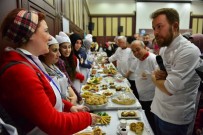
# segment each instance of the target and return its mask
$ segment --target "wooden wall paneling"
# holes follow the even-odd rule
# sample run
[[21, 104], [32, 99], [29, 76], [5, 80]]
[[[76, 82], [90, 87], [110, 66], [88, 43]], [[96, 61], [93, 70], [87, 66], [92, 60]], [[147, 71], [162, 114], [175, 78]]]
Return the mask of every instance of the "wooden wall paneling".
[[82, 9], [84, 10], [84, 20], [83, 24], [84, 22], [84, 26], [83, 30], [87, 33], [88, 33], [88, 24], [89, 20], [88, 13], [86, 10], [86, 8]]
[[97, 18], [98, 17], [94, 17], [91, 19], [94, 24], [94, 30], [92, 32], [93, 37], [94, 36], [98, 36], [98, 30], [97, 26], [98, 28], [97, 21], [98, 23]]
[[133, 24], [132, 26], [132, 19], [134, 18], [130, 17], [127, 17], [126, 30], [126, 36], [132, 36], [133, 34], [132, 35], [132, 31], [133, 27], [132, 29]]
[[70, 18], [70, 0], [63, 0], [64, 2], [63, 6], [64, 12], [64, 14], [66, 18]]
[[103, 36], [98, 36], [97, 35], [96, 40], [99, 45], [104, 45], [105, 43], [105, 37]]
[[120, 35], [125, 36], [126, 34], [126, 17], [121, 17], [120, 20], [120, 26], [123, 26], [123, 32], [120, 33]]
[[76, 13], [76, 4], [77, 0], [74, 0], [73, 5], [73, 24], [74, 22], [77, 26]]
[[28, 0], [18, 0], [22, 2], [20, 8], [23, 8], [28, 9], [29, 7], [28, 2], [29, 4]]
[[64, 16], [65, 12], [65, 6], [64, 8], [65, 2], [67, 0], [55, 0], [55, 11], [56, 9], [55, 14], [56, 12], [55, 16], [56, 18], [55, 22], [55, 26], [56, 32], [55, 30], [56, 34], [60, 33], [58, 32], [61, 31], [63, 27], [62, 26], [62, 16]]
[[49, 29], [49, 33], [54, 36], [59, 33], [58, 32], [57, 30], [59, 29], [56, 28], [57, 24], [56, 26], [57, 21], [56, 20], [57, 18], [53, 15], [43, 9], [38, 6], [37, 6], [31, 2], [29, 2], [28, 6], [29, 4], [29, 9], [32, 10], [33, 10], [45, 13], [46, 15], [46, 19], [45, 19], [47, 23]]
[[195, 18], [193, 18], [192, 21], [192, 34], [198, 33], [197, 32], [197, 26], [198, 20]]
[[55, 5], [55, 0], [43, 0], [45, 1], [49, 2], [48, 3], [54, 7]]
[[198, 29], [197, 33], [203, 33], [202, 29], [203, 31], [203, 19], [199, 18], [198, 21]]
[[[21, 1], [19, 0], [1, 0], [0, 9], [1, 9], [0, 14], [0, 26], [1, 26], [4, 19], [10, 11], [18, 7], [21, 7]], [[2, 37], [1, 39], [2, 36], [0, 31], [0, 42], [3, 47], [4, 43], [2, 41]]]
[[111, 17], [106, 17], [106, 24], [105, 22], [106, 28], [106, 34], [104, 35], [108, 36], [112, 36], [112, 21]]
[[118, 17], [113, 17], [112, 20], [112, 26], [113, 24], [112, 31], [112, 36], [118, 36]]
[[114, 40], [114, 36], [106, 36], [105, 42], [111, 41], [112, 43]]
[[0, 24], [1, 26], [2, 22], [8, 13], [12, 10], [18, 7], [19, 5], [20, 3], [21, 5], [21, 1], [19, 0], [20, 1], [14, 0], [1, 0], [0, 5], [0, 10], [1, 8], [0, 15]]
[[84, 36], [84, 31], [76, 25], [71, 21], [69, 20], [70, 33], [71, 32], [73, 32], [80, 35], [83, 39]]
[[56, 10], [55, 5], [53, 6], [46, 2], [47, 1], [39, 0], [29, 0], [31, 4], [32, 2], [34, 4], [38, 7], [40, 7], [40, 8], [48, 13], [52, 14], [54, 17], [56, 14]]
[[70, 15], [69, 19], [72, 21], [74, 21], [73, 18], [74, 11], [73, 8], [73, 0], [70, 0]]
[[82, 4], [83, 2], [80, 0], [79, 1], [78, 5], [79, 3], [78, 8], [78, 12], [79, 10], [78, 15], [79, 23], [79, 27], [84, 30], [83, 24], [84, 22], [83, 16], [84, 17], [83, 13], [84, 15], [83, 10], [84, 12]]
[[191, 13], [190, 18], [190, 24], [189, 28], [192, 29], [192, 34], [200, 33], [203, 34], [203, 15], [192, 15]]

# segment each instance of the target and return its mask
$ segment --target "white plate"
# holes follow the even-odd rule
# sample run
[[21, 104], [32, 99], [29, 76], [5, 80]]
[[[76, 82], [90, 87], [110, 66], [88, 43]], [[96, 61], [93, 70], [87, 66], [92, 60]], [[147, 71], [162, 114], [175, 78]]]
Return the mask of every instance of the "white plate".
[[[118, 117], [120, 118], [127, 119], [138, 118], [136, 119], [141, 118], [140, 113], [139, 111], [133, 110], [118, 110]], [[134, 111], [136, 114], [136, 116], [129, 116], [125, 117], [120, 114], [125, 111], [130, 112], [130, 111]]]
[[[127, 127], [126, 128], [128, 132], [127, 135], [139, 135], [134, 132], [130, 130], [130, 123], [134, 122], [138, 122], [138, 120], [127, 120]], [[144, 129], [141, 135], [153, 135], [155, 134], [151, 133], [149, 129], [145, 127], [147, 126], [145, 125], [144, 124]], [[120, 124], [118, 124], [117, 129], [117, 134], [120, 135], [119, 131], [120, 129]]]
[[[88, 126], [87, 128], [83, 130], [78, 132], [79, 133], [72, 134], [75, 135], [93, 135], [93, 128], [95, 127]], [[102, 130], [102, 134], [106, 134], [101, 128], [100, 129]]]
[[91, 109], [97, 109], [104, 108], [108, 103], [107, 101], [107, 103], [100, 105], [92, 105], [85, 103], [84, 105], [90, 108]]
[[[108, 89], [106, 90], [100, 91], [102, 95], [103, 94], [107, 97], [109, 97], [113, 96], [116, 92], [117, 91]], [[103, 93], [105, 93], [108, 92], [113, 93], [111, 95], [107, 96]]]

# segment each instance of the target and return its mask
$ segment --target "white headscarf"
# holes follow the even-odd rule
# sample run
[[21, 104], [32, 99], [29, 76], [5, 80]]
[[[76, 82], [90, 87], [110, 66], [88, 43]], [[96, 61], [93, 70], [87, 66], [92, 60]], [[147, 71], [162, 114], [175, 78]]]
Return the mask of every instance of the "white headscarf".
[[56, 40], [57, 40], [59, 44], [66, 42], [71, 43], [71, 41], [69, 37], [63, 32], [62, 31], [58, 33], [60, 34], [58, 35], [56, 35]]
[[93, 40], [92, 38], [93, 36], [91, 34], [87, 34], [85, 38], [86, 39], [90, 41], [92, 44]]
[[55, 44], [59, 44], [57, 40], [52, 36], [51, 35], [51, 39], [48, 43], [49, 46]]

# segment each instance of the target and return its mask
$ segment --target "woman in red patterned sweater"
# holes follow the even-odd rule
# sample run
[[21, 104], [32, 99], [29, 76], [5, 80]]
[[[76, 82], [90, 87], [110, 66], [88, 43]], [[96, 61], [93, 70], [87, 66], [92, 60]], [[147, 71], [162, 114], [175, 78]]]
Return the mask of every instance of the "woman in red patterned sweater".
[[[61, 99], [60, 92], [58, 88], [44, 70], [42, 63], [39, 61], [38, 56], [49, 52], [47, 43], [51, 38], [48, 32], [48, 28], [45, 20], [45, 16], [41, 13], [32, 12], [21, 9], [15, 9], [9, 13], [3, 22], [1, 28], [2, 42], [0, 51], [2, 51], [0, 63], [0, 103], [11, 117], [19, 129], [19, 126], [22, 131], [20, 134], [38, 135], [38, 134], [43, 135], [49, 134], [50, 135], [69, 135], [77, 132], [85, 128], [90, 125], [95, 124], [98, 117], [97, 115], [86, 112], [83, 107], [73, 106], [71, 103]], [[4, 68], [13, 62], [14, 64], [6, 69]], [[13, 48], [9, 47], [12, 43]]]

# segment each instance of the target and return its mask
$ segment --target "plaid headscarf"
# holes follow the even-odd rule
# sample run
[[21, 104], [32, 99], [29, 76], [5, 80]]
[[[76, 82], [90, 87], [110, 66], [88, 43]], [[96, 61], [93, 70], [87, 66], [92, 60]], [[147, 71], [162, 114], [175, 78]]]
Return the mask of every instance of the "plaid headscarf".
[[38, 21], [38, 15], [37, 13], [32, 11], [33, 12], [24, 11], [26, 10], [21, 10], [17, 15], [14, 21], [14, 23], [12, 23], [6, 33], [6, 37], [7, 37], [12, 41], [17, 44], [26, 43], [30, 38], [35, 31], [37, 27]]

